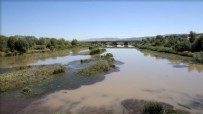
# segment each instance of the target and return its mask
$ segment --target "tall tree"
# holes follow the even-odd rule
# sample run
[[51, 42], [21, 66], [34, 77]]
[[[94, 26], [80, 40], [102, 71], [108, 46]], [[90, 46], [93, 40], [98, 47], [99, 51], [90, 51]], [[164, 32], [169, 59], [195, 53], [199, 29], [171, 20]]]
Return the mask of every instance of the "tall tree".
[[10, 51], [14, 51], [15, 47], [14, 48], [15, 44], [15, 43], [17, 40], [16, 36], [10, 36], [7, 43], [9, 48], [12, 50]]
[[76, 46], [80, 43], [76, 40], [78, 39], [73, 39], [71, 42], [72, 47], [73, 46]]
[[9, 51], [9, 47], [8, 49], [7, 44], [8, 38], [6, 36], [0, 35], [0, 45], [1, 43], [0, 47], [0, 51], [7, 52], [5, 51]]
[[194, 42], [196, 38], [196, 34], [192, 31], [191, 30], [189, 36], [189, 40], [192, 44]]

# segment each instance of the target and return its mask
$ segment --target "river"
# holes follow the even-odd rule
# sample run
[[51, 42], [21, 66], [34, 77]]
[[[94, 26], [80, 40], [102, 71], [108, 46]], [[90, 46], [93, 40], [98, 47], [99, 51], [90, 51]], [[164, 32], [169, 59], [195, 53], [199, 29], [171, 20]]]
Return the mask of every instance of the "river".
[[[62, 88], [55, 90], [36, 98], [30, 102], [23, 106], [18, 110], [19, 113], [30, 114], [36, 114], [55, 113], [59, 112], [64, 113], [82, 114], [99, 111], [109, 113], [108, 111], [111, 110], [111, 112], [116, 114], [123, 113], [121, 102], [126, 99], [142, 99], [146, 100], [164, 102], [172, 105], [179, 109], [190, 111], [192, 113], [198, 113], [203, 114], [203, 65], [193, 63], [187, 59], [183, 60], [178, 56], [169, 54], [164, 57], [157, 56], [159, 53], [144, 50], [140, 50], [133, 48], [107, 48], [107, 53], [113, 53], [115, 60], [119, 60], [116, 70], [108, 73], [99, 75], [95, 77], [86, 79], [82, 78], [73, 79], [77, 76], [66, 72], [65, 77], [57, 81], [62, 83]], [[62, 56], [37, 58], [33, 56], [29, 55], [31, 57], [21, 57], [22, 60], [28, 60], [24, 64], [18, 60], [19, 57], [9, 57], [10, 61], [5, 58], [0, 59], [6, 62], [1, 64], [1, 70], [9, 67], [15, 67], [18, 65], [32, 65], [51, 64], [58, 63], [66, 65], [74, 69], [77, 69], [77, 65], [72, 65], [69, 63], [82, 59], [89, 58], [89, 55], [79, 55], [79, 54], [71, 52]], [[80, 82], [79, 86], [74, 83]]]

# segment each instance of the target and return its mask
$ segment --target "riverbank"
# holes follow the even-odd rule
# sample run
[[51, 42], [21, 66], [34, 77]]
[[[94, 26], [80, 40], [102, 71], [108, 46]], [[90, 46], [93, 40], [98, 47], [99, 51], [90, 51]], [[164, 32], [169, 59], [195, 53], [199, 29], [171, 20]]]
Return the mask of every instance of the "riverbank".
[[178, 52], [172, 49], [172, 48], [157, 46], [147, 46], [137, 45], [133, 45], [137, 48], [140, 49], [144, 49], [148, 50], [155, 51], [162, 53], [174, 54], [185, 57], [189, 57], [193, 59], [193, 63], [195, 61], [199, 63], [202, 63], [203, 65], [203, 53], [201, 52], [194, 52], [188, 51]]

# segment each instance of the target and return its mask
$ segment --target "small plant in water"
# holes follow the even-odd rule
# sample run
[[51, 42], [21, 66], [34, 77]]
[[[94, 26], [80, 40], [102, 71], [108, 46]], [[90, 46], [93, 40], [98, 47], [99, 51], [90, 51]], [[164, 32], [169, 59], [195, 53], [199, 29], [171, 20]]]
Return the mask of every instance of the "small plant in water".
[[30, 88], [26, 87], [22, 89], [21, 93], [27, 96], [33, 95], [32, 94], [32, 90]]
[[141, 114], [163, 114], [163, 106], [161, 104], [157, 103], [149, 103], [144, 106], [143, 113]]
[[65, 68], [61, 67], [60, 69], [57, 69], [53, 71], [53, 74], [56, 74], [65, 72]]

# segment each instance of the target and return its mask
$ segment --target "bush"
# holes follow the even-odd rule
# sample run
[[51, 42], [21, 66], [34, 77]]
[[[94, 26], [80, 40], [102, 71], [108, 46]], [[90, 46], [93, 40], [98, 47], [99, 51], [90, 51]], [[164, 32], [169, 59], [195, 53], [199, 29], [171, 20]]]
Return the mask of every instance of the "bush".
[[53, 71], [53, 74], [57, 74], [65, 72], [65, 68], [59, 68], [61, 69], [57, 69]]
[[31, 95], [32, 94], [32, 90], [30, 88], [26, 87], [22, 89], [21, 93], [25, 95]]
[[32, 48], [35, 50], [42, 50], [46, 49], [45, 45], [36, 45]]
[[196, 39], [192, 45], [192, 51], [198, 52], [196, 51], [203, 51], [203, 36], [199, 37], [201, 38]]
[[106, 49], [94, 49], [90, 51], [90, 55], [100, 54], [106, 51]]
[[145, 105], [143, 110], [143, 114], [163, 114], [163, 106], [161, 104], [157, 103], [149, 103]]
[[172, 48], [164, 47], [157, 47], [155, 51], [163, 52], [170, 53], [176, 53]]
[[199, 53], [195, 53], [193, 57], [197, 62], [203, 63], [203, 52], [197, 52]]
[[192, 50], [191, 49], [191, 45], [190, 42], [186, 41], [182, 41], [182, 42], [176, 44], [173, 48], [175, 50], [179, 52], [188, 51]]
[[79, 43], [77, 39], [73, 39], [71, 42], [72, 47], [73, 46], [75, 46], [79, 45]]
[[82, 69], [75, 73], [78, 75], [83, 76], [93, 76], [99, 73], [106, 72], [110, 70], [110, 69], [109, 65], [104, 62], [101, 61], [97, 63], [89, 66], [89, 67]]
[[184, 52], [180, 52], [177, 54], [184, 56], [193, 57], [193, 53], [189, 51], [182, 51]]
[[16, 50], [20, 52], [24, 53], [28, 50], [29, 46], [28, 42], [24, 39], [20, 38], [15, 42], [15, 50]]
[[96, 48], [91, 46], [90, 45], [89, 50], [92, 50]]

